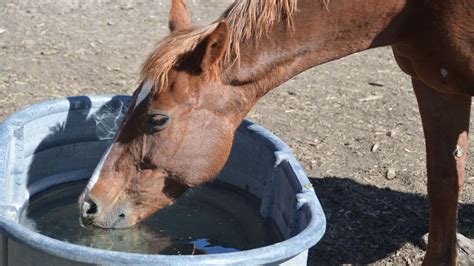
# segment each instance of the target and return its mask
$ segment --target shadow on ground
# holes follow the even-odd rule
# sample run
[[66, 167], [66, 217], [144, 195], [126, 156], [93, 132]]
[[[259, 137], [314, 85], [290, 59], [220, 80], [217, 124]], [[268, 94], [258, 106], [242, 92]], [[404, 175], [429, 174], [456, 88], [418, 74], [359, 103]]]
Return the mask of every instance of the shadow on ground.
[[[310, 250], [309, 259], [309, 265], [352, 263], [361, 264], [371, 263], [381, 259], [396, 251], [404, 244], [409, 242], [418, 245], [421, 236], [427, 232], [428, 220], [428, 204], [427, 199], [424, 195], [399, 192], [387, 188], [383, 189], [374, 186], [360, 184], [348, 178], [331, 177], [313, 178], [311, 180], [327, 217], [327, 228], [323, 239], [314, 247]], [[474, 204], [459, 204], [459, 231], [468, 237], [473, 238], [474, 218]]]

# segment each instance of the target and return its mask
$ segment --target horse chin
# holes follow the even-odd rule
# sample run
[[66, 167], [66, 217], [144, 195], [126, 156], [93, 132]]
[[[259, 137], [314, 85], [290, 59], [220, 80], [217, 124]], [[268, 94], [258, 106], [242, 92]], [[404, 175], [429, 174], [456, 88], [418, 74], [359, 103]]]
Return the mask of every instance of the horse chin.
[[131, 219], [125, 219], [121, 218], [123, 219], [107, 219], [103, 221], [94, 221], [92, 225], [98, 227], [105, 229], [124, 229], [132, 227], [136, 225], [137, 223], [138, 222]]

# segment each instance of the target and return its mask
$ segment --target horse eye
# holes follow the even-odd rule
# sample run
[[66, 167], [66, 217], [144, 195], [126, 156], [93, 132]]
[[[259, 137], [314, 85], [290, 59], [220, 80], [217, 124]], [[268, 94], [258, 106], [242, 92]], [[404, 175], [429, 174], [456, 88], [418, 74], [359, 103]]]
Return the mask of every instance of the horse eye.
[[152, 112], [154, 113], [149, 113], [148, 120], [148, 127], [151, 132], [149, 133], [151, 133], [162, 130], [168, 125], [171, 119], [170, 118], [167, 114], [160, 112]]

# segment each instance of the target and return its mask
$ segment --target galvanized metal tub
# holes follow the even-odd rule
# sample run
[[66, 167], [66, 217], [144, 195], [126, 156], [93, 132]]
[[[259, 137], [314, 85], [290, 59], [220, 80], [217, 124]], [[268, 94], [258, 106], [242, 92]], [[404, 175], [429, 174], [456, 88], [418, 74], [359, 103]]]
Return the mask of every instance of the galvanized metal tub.
[[48, 265], [113, 264], [197, 265], [208, 264], [251, 265], [263, 264], [286, 265], [306, 265], [308, 249], [316, 244], [324, 234], [326, 222], [323, 211], [311, 185], [300, 164], [296, 161], [288, 147], [277, 137], [262, 127], [244, 120], [237, 132], [230, 157], [217, 179], [250, 192], [261, 200], [260, 212], [265, 217], [273, 219], [285, 240], [272, 245], [250, 250], [230, 253], [193, 256], [147, 255], [108, 251], [76, 245], [53, 239], [32, 231], [18, 223], [19, 216], [30, 196], [56, 185], [89, 177], [109, 144], [131, 100], [130, 96], [79, 96], [45, 102], [27, 108], [10, 116], [0, 126], [0, 265], [21, 265], [44, 264]]

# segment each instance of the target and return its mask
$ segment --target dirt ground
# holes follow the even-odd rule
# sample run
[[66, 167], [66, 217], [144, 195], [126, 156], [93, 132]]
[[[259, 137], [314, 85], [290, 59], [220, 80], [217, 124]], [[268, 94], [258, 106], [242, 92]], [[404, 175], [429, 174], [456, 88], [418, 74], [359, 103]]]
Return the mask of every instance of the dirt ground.
[[[327, 217], [328, 225], [326, 234], [320, 243], [309, 251], [309, 264], [371, 263], [376, 264], [419, 264], [425, 252], [419, 246], [419, 239], [427, 230], [427, 214], [425, 156], [422, 129], [415, 99], [408, 77], [398, 70], [389, 48], [381, 48], [353, 55], [309, 70], [276, 89], [257, 104], [248, 117], [268, 128], [288, 143], [312, 180]], [[140, 66], [160, 38], [167, 34], [167, 20], [168, 1], [122, 0], [66, 0], [62, 1], [44, 0], [0, 0], [0, 120], [22, 107], [44, 100], [72, 95], [95, 94], [131, 94], [136, 87]], [[468, 168], [464, 190], [460, 200], [459, 231], [474, 239], [474, 173], [471, 164]], [[202, 24], [213, 21], [231, 1], [187, 0], [196, 24]], [[396, 174], [387, 178], [388, 170]]]

